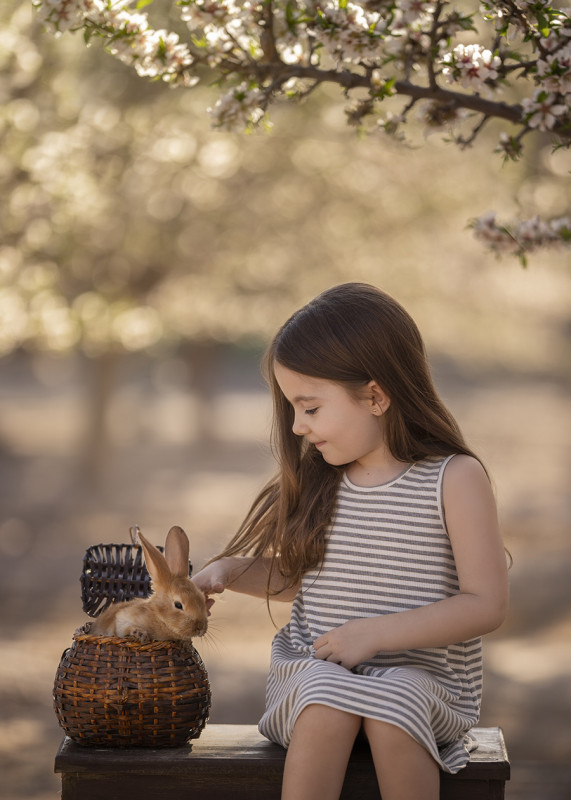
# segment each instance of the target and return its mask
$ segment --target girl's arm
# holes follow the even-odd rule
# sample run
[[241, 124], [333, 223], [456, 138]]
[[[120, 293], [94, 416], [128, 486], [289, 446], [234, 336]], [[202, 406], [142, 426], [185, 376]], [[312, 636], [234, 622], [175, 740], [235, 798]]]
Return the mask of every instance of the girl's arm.
[[443, 501], [447, 527], [454, 555], [459, 581], [459, 593], [453, 596], [412, 610], [350, 621], [318, 638], [314, 643], [316, 657], [336, 662], [350, 668], [371, 658], [379, 651], [386, 652], [437, 647], [471, 639], [496, 629], [504, 620], [508, 602], [507, 564], [499, 529], [495, 502], [491, 486], [483, 468], [477, 460], [469, 456], [457, 455], [446, 466], [443, 482]]
[[[200, 589], [208, 596], [212, 594], [221, 593], [226, 589], [266, 599], [268, 588], [268, 581], [271, 559], [267, 557], [233, 556], [219, 559], [209, 564], [194, 576], [193, 580]], [[299, 586], [284, 588], [285, 582], [279, 571], [279, 565], [276, 561], [270, 586], [270, 599], [282, 601], [291, 601], [296, 597]]]

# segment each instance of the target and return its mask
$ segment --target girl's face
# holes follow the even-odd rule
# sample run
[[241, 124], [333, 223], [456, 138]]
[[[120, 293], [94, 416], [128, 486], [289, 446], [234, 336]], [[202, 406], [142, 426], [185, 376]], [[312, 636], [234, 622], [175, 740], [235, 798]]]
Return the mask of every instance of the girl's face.
[[362, 399], [357, 398], [342, 385], [333, 381], [306, 376], [274, 363], [274, 375], [284, 395], [293, 408], [295, 416], [292, 428], [294, 434], [304, 437], [320, 451], [325, 461], [336, 466], [358, 462], [363, 466], [375, 466], [386, 453], [383, 422], [381, 414], [389, 403], [388, 398], [380, 399], [374, 390], [364, 387]]

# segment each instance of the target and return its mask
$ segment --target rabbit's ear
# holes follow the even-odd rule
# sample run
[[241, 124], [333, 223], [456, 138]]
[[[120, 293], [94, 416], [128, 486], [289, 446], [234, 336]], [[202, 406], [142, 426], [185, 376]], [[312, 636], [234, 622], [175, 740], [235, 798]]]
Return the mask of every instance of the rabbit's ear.
[[145, 563], [155, 589], [160, 586], [164, 587], [169, 583], [171, 575], [168, 564], [164, 557], [156, 547], [146, 540], [144, 536], [138, 530], [138, 537], [144, 550]]
[[169, 531], [166, 539], [165, 550], [165, 558], [172, 574], [178, 576], [187, 577], [189, 573], [189, 541], [187, 536], [183, 529], [178, 526], [173, 526]]

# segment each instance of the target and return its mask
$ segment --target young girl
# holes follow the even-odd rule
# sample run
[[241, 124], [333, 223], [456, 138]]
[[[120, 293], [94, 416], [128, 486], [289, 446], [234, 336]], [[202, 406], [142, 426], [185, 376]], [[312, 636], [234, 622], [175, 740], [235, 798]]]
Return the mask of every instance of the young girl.
[[430, 376], [422, 340], [414, 321], [395, 300], [369, 285], [350, 283], [326, 291], [293, 315], [278, 332], [267, 353], [265, 364], [274, 399], [274, 438], [280, 470], [278, 476], [263, 489], [241, 527], [224, 551], [194, 577], [207, 596], [227, 589], [293, 603], [290, 623], [275, 635], [265, 711], [258, 727], [265, 736], [287, 748], [282, 800], [338, 799], [354, 740], [361, 729], [369, 741], [383, 800], [438, 800], [439, 768], [455, 773], [466, 764], [471, 743], [469, 731], [478, 720], [482, 682], [481, 635], [500, 626], [507, 606], [506, 560], [498, 529], [494, 498], [486, 472], [465, 443], [454, 419], [439, 400]]

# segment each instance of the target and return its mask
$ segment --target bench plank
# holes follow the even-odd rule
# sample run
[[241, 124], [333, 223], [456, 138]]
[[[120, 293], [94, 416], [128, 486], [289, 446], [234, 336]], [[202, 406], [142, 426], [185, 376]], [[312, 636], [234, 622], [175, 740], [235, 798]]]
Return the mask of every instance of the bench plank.
[[[199, 739], [182, 748], [150, 749], [110, 749], [82, 747], [65, 738], [55, 759], [55, 772], [62, 775], [62, 800], [197, 800], [280, 800], [282, 774], [286, 750], [264, 739], [254, 725], [207, 725]], [[441, 773], [441, 800], [501, 800], [504, 796], [505, 781], [509, 779], [510, 767], [501, 730], [497, 728], [481, 728], [473, 730], [478, 746], [465, 769], [453, 776]], [[354, 748], [348, 769], [341, 800], [380, 800], [374, 768], [368, 746], [365, 742], [358, 742]]]

